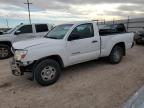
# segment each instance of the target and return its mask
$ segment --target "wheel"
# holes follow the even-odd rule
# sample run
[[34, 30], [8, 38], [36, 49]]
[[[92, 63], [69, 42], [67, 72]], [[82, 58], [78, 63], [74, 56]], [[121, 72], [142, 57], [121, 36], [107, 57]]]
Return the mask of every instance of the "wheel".
[[117, 64], [122, 60], [124, 51], [122, 47], [118, 46], [115, 46], [112, 50], [109, 57], [109, 62], [113, 64]]
[[51, 59], [47, 59], [43, 61], [38, 64], [35, 69], [34, 73], [35, 79], [39, 84], [43, 86], [47, 86], [53, 84], [58, 80], [60, 76], [61, 70], [59, 63], [56, 61]]
[[137, 45], [141, 45], [142, 43], [143, 42], [135, 41]]
[[5, 59], [6, 59], [12, 56], [12, 53], [10, 47], [6, 45], [0, 45], [0, 60]]

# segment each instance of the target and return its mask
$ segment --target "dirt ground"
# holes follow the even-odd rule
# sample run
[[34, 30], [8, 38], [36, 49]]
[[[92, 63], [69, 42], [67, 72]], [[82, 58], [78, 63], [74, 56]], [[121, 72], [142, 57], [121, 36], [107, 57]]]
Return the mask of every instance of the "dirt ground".
[[108, 63], [102, 59], [88, 62], [73, 66], [68, 68], [64, 70], [59, 81], [53, 85], [47, 87], [43, 87], [34, 82], [27, 80], [29, 73], [24, 76], [20, 77], [13, 76], [10, 71], [9, 60], [0, 61], [0, 108], [122, 108], [123, 105], [129, 98], [135, 92], [141, 87], [143, 86], [144, 82], [144, 46], [135, 46], [134, 48], [129, 50], [126, 57], [124, 57], [121, 63], [117, 65], [112, 65]]

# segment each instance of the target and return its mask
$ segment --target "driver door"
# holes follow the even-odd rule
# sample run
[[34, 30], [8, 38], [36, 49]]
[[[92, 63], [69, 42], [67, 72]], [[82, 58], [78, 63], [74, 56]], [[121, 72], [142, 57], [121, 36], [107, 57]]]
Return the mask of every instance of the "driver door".
[[99, 36], [95, 36], [93, 27], [94, 28], [92, 23], [86, 23], [88, 24], [83, 24], [76, 27], [75, 28], [70, 35], [67, 42], [67, 52], [69, 53], [68, 55], [68, 59], [69, 65], [71, 65], [87, 61], [98, 58], [100, 54], [100, 40]]
[[16, 42], [29, 39], [36, 37], [35, 36], [33, 29], [33, 26], [31, 25], [25, 25], [21, 27], [13, 34], [15, 35], [14, 42]]

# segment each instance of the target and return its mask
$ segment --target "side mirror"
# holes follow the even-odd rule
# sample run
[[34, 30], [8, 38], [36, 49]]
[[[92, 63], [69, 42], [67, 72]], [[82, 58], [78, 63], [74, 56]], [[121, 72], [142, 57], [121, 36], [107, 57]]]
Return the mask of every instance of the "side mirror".
[[17, 31], [16, 30], [15, 35], [17, 35], [21, 34], [21, 31]]
[[0, 31], [0, 35], [4, 34], [2, 33], [4, 32]]
[[80, 39], [80, 35], [78, 34], [73, 33], [69, 36], [68, 41], [70, 41]]

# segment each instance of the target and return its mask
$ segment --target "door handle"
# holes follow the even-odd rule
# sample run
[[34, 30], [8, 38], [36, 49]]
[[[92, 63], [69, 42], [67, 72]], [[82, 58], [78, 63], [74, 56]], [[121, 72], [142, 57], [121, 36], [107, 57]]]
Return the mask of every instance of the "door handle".
[[72, 53], [72, 55], [80, 54], [80, 52], [74, 52], [76, 53]]
[[97, 40], [93, 40], [92, 43], [94, 43], [99, 42]]

